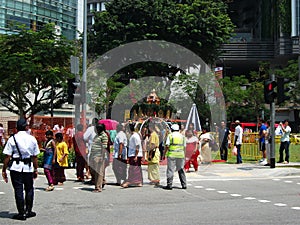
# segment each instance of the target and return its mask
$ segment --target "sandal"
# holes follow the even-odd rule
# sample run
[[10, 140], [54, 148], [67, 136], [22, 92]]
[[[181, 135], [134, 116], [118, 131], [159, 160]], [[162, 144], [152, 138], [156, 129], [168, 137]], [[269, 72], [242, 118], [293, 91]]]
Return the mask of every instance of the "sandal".
[[54, 187], [55, 186], [51, 185], [49, 186], [44, 190], [47, 191], [53, 191], [54, 189]]
[[125, 188], [129, 188], [128, 187], [130, 183], [126, 182], [122, 184], [121, 187]]
[[91, 192], [95, 193], [99, 193], [103, 191], [102, 190], [96, 189]]

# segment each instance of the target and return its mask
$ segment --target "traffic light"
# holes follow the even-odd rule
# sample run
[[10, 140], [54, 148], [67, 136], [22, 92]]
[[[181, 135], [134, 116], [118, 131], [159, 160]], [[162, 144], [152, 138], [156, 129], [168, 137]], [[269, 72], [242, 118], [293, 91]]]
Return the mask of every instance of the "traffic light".
[[78, 90], [80, 86], [80, 82], [75, 80], [75, 78], [71, 78], [73, 79], [68, 79], [68, 85], [67, 96], [68, 94], [67, 98], [67, 102], [70, 104], [73, 104], [74, 103], [74, 97], [76, 97], [75, 99], [76, 99], [81, 96], [77, 93], [81, 93]]
[[290, 80], [286, 78], [278, 77], [277, 80], [278, 87], [277, 88], [278, 95], [277, 96], [277, 104], [279, 104], [285, 101], [285, 100], [289, 100], [291, 98], [285, 94], [287, 94], [287, 93], [290, 89], [289, 87], [285, 88], [285, 84], [289, 83], [290, 81]]
[[275, 88], [277, 85], [276, 81], [267, 80], [265, 81], [264, 82], [264, 93], [265, 103], [268, 104], [273, 103], [275, 98], [276, 98], [277, 95], [275, 91]]

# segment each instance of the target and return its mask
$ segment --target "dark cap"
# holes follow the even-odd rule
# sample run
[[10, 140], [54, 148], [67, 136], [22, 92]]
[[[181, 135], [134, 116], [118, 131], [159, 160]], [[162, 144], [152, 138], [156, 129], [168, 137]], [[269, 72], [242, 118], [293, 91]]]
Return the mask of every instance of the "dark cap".
[[18, 120], [17, 123], [17, 130], [22, 131], [24, 131], [27, 125], [27, 121], [23, 118], [22, 118]]

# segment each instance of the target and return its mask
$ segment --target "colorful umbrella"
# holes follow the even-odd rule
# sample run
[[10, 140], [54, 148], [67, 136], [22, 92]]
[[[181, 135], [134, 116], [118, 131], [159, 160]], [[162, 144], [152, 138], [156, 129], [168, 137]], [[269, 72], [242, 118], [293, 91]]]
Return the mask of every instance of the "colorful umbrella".
[[100, 124], [104, 124], [107, 131], [108, 130], [116, 130], [118, 123], [118, 121], [110, 119], [102, 119], [97, 122]]

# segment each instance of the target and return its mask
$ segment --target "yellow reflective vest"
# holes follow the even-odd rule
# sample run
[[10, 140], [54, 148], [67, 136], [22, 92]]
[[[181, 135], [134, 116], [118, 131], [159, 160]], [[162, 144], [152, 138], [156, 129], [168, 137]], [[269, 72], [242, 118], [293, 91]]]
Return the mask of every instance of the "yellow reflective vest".
[[169, 149], [167, 153], [167, 157], [180, 158], [184, 158], [185, 156], [185, 137], [181, 134], [178, 132], [174, 132], [170, 134], [168, 138], [169, 138], [170, 143], [169, 145]]

